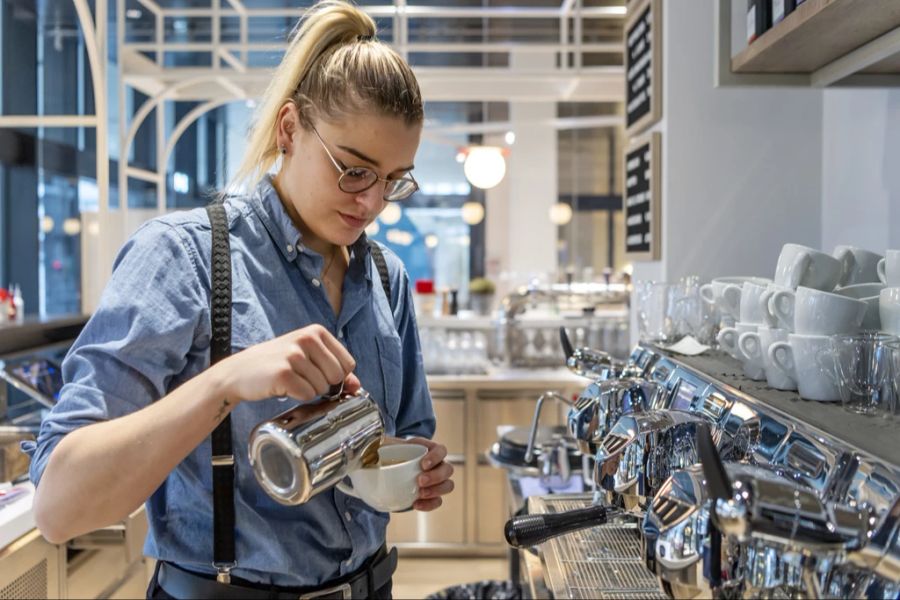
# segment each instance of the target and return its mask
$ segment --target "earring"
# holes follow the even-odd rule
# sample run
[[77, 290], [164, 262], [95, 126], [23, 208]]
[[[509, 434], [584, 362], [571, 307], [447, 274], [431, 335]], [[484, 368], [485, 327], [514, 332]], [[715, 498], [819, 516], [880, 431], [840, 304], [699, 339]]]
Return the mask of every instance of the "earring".
[[282, 155], [286, 155], [287, 151], [286, 147], [282, 146], [280, 149]]

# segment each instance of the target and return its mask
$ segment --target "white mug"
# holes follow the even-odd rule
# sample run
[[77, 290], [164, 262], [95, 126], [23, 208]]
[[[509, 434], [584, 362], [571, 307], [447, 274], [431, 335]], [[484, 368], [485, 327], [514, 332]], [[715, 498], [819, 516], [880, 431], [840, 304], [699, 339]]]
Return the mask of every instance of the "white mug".
[[741, 351], [744, 355], [762, 365], [765, 372], [765, 378], [769, 386], [774, 389], [785, 390], [797, 390], [797, 384], [794, 379], [780, 370], [774, 367], [768, 353], [770, 346], [777, 342], [787, 342], [790, 334], [789, 330], [759, 326], [757, 332], [748, 332], [740, 335], [738, 344]]
[[807, 335], [831, 335], [841, 333], [854, 333], [859, 330], [868, 306], [863, 301], [829, 292], [803, 287], [799, 287], [795, 292], [788, 290], [779, 291], [772, 295], [769, 301], [770, 312], [777, 317], [780, 323], [793, 323], [795, 333]]
[[890, 287], [884, 289], [880, 292], [879, 303], [879, 309], [881, 324], [881, 330], [894, 335], [900, 335], [900, 287]]
[[881, 291], [886, 287], [880, 283], [863, 283], [837, 288], [834, 293], [863, 301], [867, 306], [866, 312], [861, 325], [861, 329], [866, 330], [881, 330], [881, 325], [879, 300]]
[[736, 320], [740, 318], [740, 308], [742, 287], [745, 282], [749, 281], [764, 285], [770, 283], [769, 279], [749, 276], [734, 276], [732, 277], [722, 277], [713, 279], [710, 284], [704, 284], [700, 289], [700, 295], [705, 302], [718, 308], [722, 317], [729, 317]]
[[879, 280], [877, 269], [878, 262], [884, 257], [873, 252], [852, 246], [840, 245], [835, 247], [833, 255], [842, 263], [842, 272], [840, 282], [840, 286], [868, 283], [874, 283]]
[[733, 328], [729, 327], [720, 330], [717, 339], [721, 347], [729, 353], [734, 358], [742, 363], [745, 376], [756, 381], [761, 381], [765, 380], [765, 376], [764, 367], [762, 361], [747, 355], [740, 348], [739, 341], [743, 334], [757, 332], [758, 325], [739, 322]]
[[827, 254], [805, 246], [794, 244], [785, 244], [779, 256], [774, 281], [778, 285], [794, 289], [800, 286], [829, 291], [834, 289], [838, 283], [842, 272], [842, 265], [839, 260]]
[[788, 342], [781, 341], [773, 343], [769, 349], [769, 358], [774, 368], [783, 375], [791, 378], [797, 382], [799, 394], [803, 399], [825, 402], [841, 401], [835, 369], [834, 356], [831, 350], [830, 337], [825, 335], [813, 335], [789, 334]]
[[765, 291], [760, 295], [759, 300], [760, 307], [762, 314], [764, 325], [770, 328], [781, 328], [786, 329], [790, 332], [794, 331], [793, 316], [789, 315], [787, 322], [780, 322], [777, 316], [772, 313], [769, 308], [769, 301], [774, 294], [779, 291], [788, 290], [792, 289], [772, 283], [768, 285]]
[[748, 281], [743, 284], [741, 292], [740, 309], [740, 322], [758, 324], [764, 324], [764, 313], [760, 301], [761, 296], [766, 292], [769, 284], [762, 284]]
[[420, 462], [427, 452], [427, 447], [417, 444], [390, 444], [378, 448], [379, 462], [375, 465], [350, 472], [348, 476], [352, 484], [352, 488], [342, 481], [337, 484], [338, 490], [362, 500], [371, 507], [383, 512], [395, 512], [410, 509], [417, 498], [419, 490], [417, 479], [422, 470]]
[[884, 258], [879, 260], [876, 268], [878, 277], [880, 281], [890, 287], [896, 287], [900, 286], [900, 250], [887, 250]]

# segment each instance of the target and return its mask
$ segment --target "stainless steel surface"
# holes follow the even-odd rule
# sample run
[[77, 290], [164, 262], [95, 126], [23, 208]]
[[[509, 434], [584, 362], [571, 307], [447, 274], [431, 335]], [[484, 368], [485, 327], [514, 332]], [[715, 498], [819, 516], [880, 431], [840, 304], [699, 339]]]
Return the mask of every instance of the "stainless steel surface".
[[338, 401], [329, 401], [314, 405], [300, 405], [256, 426], [250, 436], [249, 447], [250, 461], [257, 479], [265, 491], [278, 502], [287, 505], [302, 504], [314, 495], [332, 487], [351, 471], [377, 460], [377, 450], [383, 440], [385, 428], [383, 418], [377, 404], [361, 389], [357, 394]]
[[567, 421], [570, 434], [578, 441], [582, 453], [595, 454], [598, 445], [621, 416], [648, 410], [659, 403], [660, 399], [667, 391], [665, 387], [657, 383], [631, 377], [594, 382], [586, 387], [568, 413]]
[[[732, 596], [869, 597], [895, 597], [900, 586], [900, 570], [895, 556], [900, 556], [900, 471], [896, 462], [887, 459], [897, 450], [895, 433], [887, 437], [890, 426], [876, 419], [862, 419], [826, 404], [804, 402], [783, 393], [763, 388], [743, 377], [739, 363], [718, 355], [676, 358], [650, 347], [638, 347], [632, 355], [633, 364], [646, 363], [645, 376], [668, 387], [667, 403], [659, 408], [671, 416], [682, 410], [699, 415], [712, 424], [714, 441], [726, 460], [745, 460], [750, 462], [726, 464], [734, 497], [715, 503], [715, 521], [725, 536], [722, 547], [725, 593]], [[643, 527], [645, 556], [671, 590], [679, 596], [710, 595], [709, 583], [702, 580], [706, 526], [713, 503], [706, 501], [704, 475], [697, 466], [674, 471], [653, 500]], [[629, 444], [624, 435], [614, 440], [612, 434], [603, 442], [617, 442], [619, 452]], [[876, 447], [862, 432], [866, 430], [890, 447]], [[659, 446], [666, 454], [673, 445], [663, 442]], [[640, 430], [637, 422], [624, 430]]]
[[[583, 530], [555, 538], [542, 545], [540, 550], [544, 567], [543, 577], [555, 598], [664, 598], [652, 573], [646, 569], [640, 555], [640, 546], [637, 527], [634, 523], [612, 523]], [[589, 494], [533, 497], [529, 500], [529, 513], [556, 513], [588, 507], [593, 503]]]

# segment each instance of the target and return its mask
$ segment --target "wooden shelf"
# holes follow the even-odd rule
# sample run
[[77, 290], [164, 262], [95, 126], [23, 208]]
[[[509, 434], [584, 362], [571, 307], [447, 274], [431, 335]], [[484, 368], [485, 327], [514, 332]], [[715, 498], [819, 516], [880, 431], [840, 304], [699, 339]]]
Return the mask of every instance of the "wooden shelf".
[[[808, 0], [731, 60], [733, 73], [784, 73], [807, 74], [813, 73], [880, 37], [900, 27], [900, 0]], [[862, 71], [868, 73], [900, 73], [900, 56], [891, 56]]]

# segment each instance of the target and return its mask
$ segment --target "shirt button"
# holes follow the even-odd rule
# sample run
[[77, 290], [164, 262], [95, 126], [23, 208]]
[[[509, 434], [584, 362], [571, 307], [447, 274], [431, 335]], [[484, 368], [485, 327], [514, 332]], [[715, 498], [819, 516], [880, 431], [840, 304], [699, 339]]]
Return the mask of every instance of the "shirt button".
[[344, 337], [343, 331], [338, 329], [337, 336], [339, 339], [343, 339]]
[[286, 247], [286, 249], [288, 253], [292, 253], [294, 249], [294, 248], [291, 244], [287, 244]]
[[352, 521], [352, 517], [349, 511], [345, 511], [344, 516], [347, 521], [350, 522]]
[[312, 282], [315, 287], [320, 287], [321, 283], [319, 279], [315, 278], [311, 280], [313, 281]]

